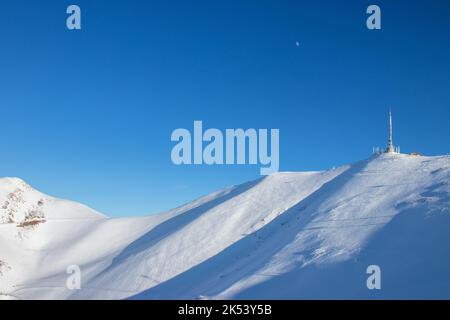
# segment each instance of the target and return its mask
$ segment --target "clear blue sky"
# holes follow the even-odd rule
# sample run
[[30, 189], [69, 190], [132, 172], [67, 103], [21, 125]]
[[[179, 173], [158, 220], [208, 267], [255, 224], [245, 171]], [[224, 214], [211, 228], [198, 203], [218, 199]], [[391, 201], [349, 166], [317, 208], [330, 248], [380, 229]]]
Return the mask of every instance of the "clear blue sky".
[[[0, 8], [0, 93], [1, 125], [0, 176], [18, 176], [45, 193], [82, 202], [110, 216], [142, 215], [166, 210], [223, 187], [259, 178], [259, 166], [174, 166], [170, 159], [172, 129], [192, 127], [194, 120], [202, 120], [205, 127], [224, 128], [280, 128], [280, 171], [320, 170], [369, 157], [373, 146], [385, 146], [387, 139], [387, 113], [390, 106], [394, 112], [395, 142], [406, 152], [419, 151], [430, 156], [449, 153], [450, 129], [450, 1], [249, 1], [245, 0], [209, 1], [56, 1], [2, 1]], [[69, 4], [78, 4], [82, 11], [82, 31], [66, 30], [66, 9]], [[369, 31], [365, 25], [368, 4], [378, 4], [382, 11], [382, 31]]]

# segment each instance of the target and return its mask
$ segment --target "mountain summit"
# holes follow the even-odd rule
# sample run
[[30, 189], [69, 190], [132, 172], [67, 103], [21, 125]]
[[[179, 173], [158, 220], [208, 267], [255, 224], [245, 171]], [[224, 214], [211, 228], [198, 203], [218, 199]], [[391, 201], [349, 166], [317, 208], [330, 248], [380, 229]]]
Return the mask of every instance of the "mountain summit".
[[[222, 190], [165, 213], [145, 217], [109, 219], [82, 205], [45, 196], [20, 180], [7, 178], [0, 180], [0, 296], [7, 298], [32, 299], [124, 299], [217, 299], [240, 298], [248, 299], [283, 298], [361, 298], [366, 299], [389, 298], [450, 298], [450, 278], [447, 273], [450, 268], [450, 156], [426, 157], [393, 153], [384, 153], [356, 163], [328, 171], [277, 173], [258, 180]], [[67, 268], [72, 264], [81, 268], [81, 290], [70, 290], [66, 288]], [[368, 266], [378, 266], [381, 273], [381, 290], [369, 290], [367, 286]]]
[[65, 200], [60, 200], [46, 195], [34, 189], [24, 181], [18, 178], [4, 178], [0, 180], [0, 223], [5, 224], [11, 223], [23, 226], [42, 223], [49, 219], [95, 219], [104, 218], [103, 215], [85, 206], [78, 203]]

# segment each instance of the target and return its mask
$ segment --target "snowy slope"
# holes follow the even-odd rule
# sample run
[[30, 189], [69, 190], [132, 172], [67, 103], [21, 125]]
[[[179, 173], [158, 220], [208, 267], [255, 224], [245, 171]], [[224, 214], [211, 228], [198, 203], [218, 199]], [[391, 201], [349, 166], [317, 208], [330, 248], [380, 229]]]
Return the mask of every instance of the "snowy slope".
[[[44, 196], [18, 179], [0, 179], [0, 205], [18, 188], [24, 190], [0, 215], [0, 292], [5, 297], [28, 299], [56, 298], [61, 299], [113, 299], [204, 298], [217, 299], [240, 298], [450, 298], [450, 214], [450, 157], [426, 157], [392, 154], [384, 154], [347, 166], [323, 172], [279, 173], [251, 182], [217, 192], [165, 213], [141, 218], [109, 219], [81, 205]], [[366, 267], [374, 264], [380, 266], [382, 273], [382, 290], [368, 290], [366, 286]], [[75, 264], [82, 269], [82, 290], [68, 290], [65, 285], [67, 277], [66, 267]], [[38, 221], [39, 223], [23, 224], [23, 221]]]

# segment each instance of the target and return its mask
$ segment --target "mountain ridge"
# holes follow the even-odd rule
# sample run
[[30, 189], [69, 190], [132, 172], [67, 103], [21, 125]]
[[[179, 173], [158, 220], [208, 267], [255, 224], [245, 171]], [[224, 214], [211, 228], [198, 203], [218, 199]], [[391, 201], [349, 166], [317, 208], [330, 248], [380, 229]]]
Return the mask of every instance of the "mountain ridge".
[[[49, 220], [25, 231], [21, 238], [16, 236], [19, 227], [11, 224], [0, 229], [0, 260], [9, 267], [0, 276], [0, 292], [24, 299], [47, 298], [66, 299], [146, 299], [169, 298], [177, 299], [280, 298], [387, 298], [424, 297], [423, 288], [429, 288], [428, 296], [450, 298], [450, 284], [446, 277], [440, 283], [435, 279], [450, 262], [443, 253], [449, 253], [450, 227], [450, 156], [425, 157], [396, 154], [383, 154], [329, 171], [277, 173], [249, 183], [224, 189], [162, 214], [139, 218], [99, 219], [80, 219], [69, 226], [67, 221]], [[388, 286], [379, 292], [366, 289], [366, 267], [379, 261], [384, 281], [396, 286], [395, 290]], [[81, 290], [68, 290], [65, 286], [66, 277], [65, 267], [70, 264], [80, 265], [83, 277]], [[407, 289], [397, 284], [404, 280], [399, 266], [418, 279], [418, 286], [407, 285]], [[425, 257], [439, 259], [439, 264], [433, 260], [427, 267], [425, 259], [406, 254], [411, 251], [405, 238]], [[423, 242], [418, 242], [414, 232], [421, 232]], [[14, 250], [23, 252], [25, 258], [19, 260]], [[397, 229], [404, 231], [404, 237], [394, 236]], [[40, 272], [32, 271], [40, 266], [44, 270]], [[392, 243], [397, 243], [399, 247], [392, 250]], [[25, 268], [23, 261], [28, 261], [31, 265]], [[440, 257], [434, 256], [432, 252], [441, 252]], [[395, 257], [402, 255], [404, 262]]]

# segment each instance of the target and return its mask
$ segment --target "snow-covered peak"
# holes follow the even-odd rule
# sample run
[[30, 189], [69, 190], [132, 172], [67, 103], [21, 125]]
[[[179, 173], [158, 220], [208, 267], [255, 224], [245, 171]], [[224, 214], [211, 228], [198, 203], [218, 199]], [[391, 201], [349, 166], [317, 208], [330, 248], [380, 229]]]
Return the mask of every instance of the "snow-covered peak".
[[42, 223], [50, 219], [66, 219], [89, 218], [99, 218], [104, 216], [83, 205], [71, 201], [61, 200], [48, 196], [36, 190], [20, 178], [13, 178], [9, 177], [0, 179], [0, 224], [15, 224], [21, 227], [31, 226]]

